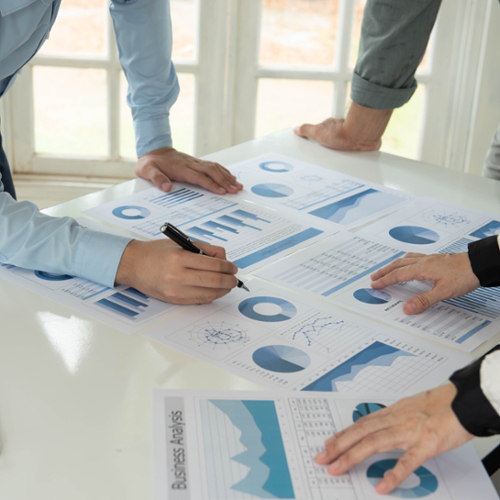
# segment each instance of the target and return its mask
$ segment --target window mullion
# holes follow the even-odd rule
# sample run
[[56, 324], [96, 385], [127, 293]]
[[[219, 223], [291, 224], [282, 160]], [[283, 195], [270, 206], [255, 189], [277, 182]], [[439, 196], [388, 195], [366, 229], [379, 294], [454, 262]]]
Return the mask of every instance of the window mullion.
[[[356, 1], [352, 0], [340, 0], [339, 4], [335, 61], [334, 66], [337, 72], [343, 73], [347, 73], [349, 69], [349, 59], [352, 40]], [[347, 97], [347, 80], [343, 80], [335, 82], [334, 90], [333, 109], [333, 116], [344, 116]]]
[[111, 64], [107, 71], [107, 110], [108, 132], [108, 154], [111, 160], [118, 160], [120, 157], [120, 69], [118, 51], [112, 23], [112, 18], [108, 16], [106, 39], [107, 39], [107, 56]]

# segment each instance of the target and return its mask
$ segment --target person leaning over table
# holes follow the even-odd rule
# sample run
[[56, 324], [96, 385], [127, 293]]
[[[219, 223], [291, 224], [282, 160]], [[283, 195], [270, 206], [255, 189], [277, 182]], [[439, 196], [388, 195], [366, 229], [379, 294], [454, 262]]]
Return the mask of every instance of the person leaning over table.
[[[351, 93], [352, 104], [345, 119], [329, 118], [317, 125], [305, 124], [295, 129], [295, 133], [300, 136], [314, 139], [324, 146], [338, 150], [351, 151], [369, 151], [381, 149], [382, 137], [389, 122], [394, 109], [402, 106], [408, 102], [417, 88], [415, 73], [425, 53], [434, 23], [442, 0], [367, 0], [362, 25], [359, 53], [352, 80]], [[500, 126], [493, 136], [483, 169], [483, 176], [500, 180]]]
[[[487, 436], [500, 433], [500, 347], [453, 374], [448, 384], [402, 400], [389, 407], [359, 419], [355, 424], [326, 441], [325, 450], [316, 456], [316, 461], [321, 464], [329, 464], [328, 471], [334, 475], [339, 475], [370, 456], [398, 448], [406, 451], [395, 466], [377, 485], [376, 489], [379, 494], [389, 493], [416, 469], [428, 459], [459, 446], [476, 436]], [[406, 314], [420, 313], [440, 301], [464, 295], [480, 287], [500, 286], [500, 236], [492, 236], [469, 244], [468, 253], [428, 255], [410, 253], [372, 274], [372, 288], [379, 289], [400, 282], [415, 280], [426, 280], [434, 285], [432, 289], [412, 297], [403, 307]]]
[[[192, 254], [183, 250], [169, 240], [144, 242], [102, 233], [83, 228], [72, 218], [54, 218], [40, 213], [34, 203], [17, 202], [14, 185], [0, 136], [0, 262], [53, 273], [74, 275], [111, 287], [117, 284], [130, 285], [153, 297], [178, 304], [209, 302], [229, 292], [236, 284], [236, 266], [227, 261], [224, 249], [199, 243], [200, 247], [211, 257]], [[191, 182], [218, 194], [237, 193], [242, 187], [230, 173], [219, 164], [199, 160], [172, 148], [169, 112], [179, 93], [178, 79], [171, 60], [172, 34], [168, 1], [146, 0], [112, 0], [110, 6], [121, 63], [129, 84], [127, 99], [133, 114], [138, 160], [135, 174], [151, 181], [161, 190], [170, 191], [173, 181]], [[0, 0], [0, 98], [9, 90], [22, 67], [38, 52], [56, 19], [61, 0]]]

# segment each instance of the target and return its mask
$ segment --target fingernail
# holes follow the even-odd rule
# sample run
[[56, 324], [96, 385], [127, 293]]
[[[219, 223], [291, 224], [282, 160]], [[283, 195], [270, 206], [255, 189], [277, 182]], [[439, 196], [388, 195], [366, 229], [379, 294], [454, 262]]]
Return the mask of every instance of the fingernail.
[[233, 264], [233, 274], [236, 274], [238, 272], [238, 268], [237, 266]]
[[226, 190], [224, 188], [220, 187], [216, 190], [222, 194], [226, 192]]
[[169, 189], [171, 185], [172, 184], [168, 182], [164, 182], [161, 186], [161, 189], [165, 191]]
[[299, 128], [301, 127], [295, 127], [293, 130], [294, 133], [298, 135], [299, 133]]
[[230, 185], [231, 188], [235, 190], [239, 189], [238, 188], [238, 187], [234, 185]]
[[316, 455], [315, 459], [317, 460], [315, 461], [325, 461], [323, 460], [327, 459], [328, 455], [326, 451], [327, 450], [324, 450]]
[[383, 480], [381, 481], [380, 481], [376, 487], [376, 491], [381, 494], [384, 494], [388, 492], [390, 488], [389, 489], [389, 485]]
[[412, 314], [416, 312], [416, 308], [415, 304], [411, 303], [409, 303], [405, 305], [403, 309], [406, 314]]
[[340, 468], [340, 464], [338, 460], [334, 462], [328, 467], [328, 471], [332, 473], [335, 472], [337, 472]]

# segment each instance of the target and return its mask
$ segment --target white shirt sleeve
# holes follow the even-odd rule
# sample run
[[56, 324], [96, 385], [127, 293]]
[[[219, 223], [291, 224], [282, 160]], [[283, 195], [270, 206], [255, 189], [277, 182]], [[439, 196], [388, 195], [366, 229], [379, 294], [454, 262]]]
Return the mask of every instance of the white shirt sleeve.
[[500, 415], [500, 351], [495, 351], [485, 357], [481, 365], [480, 371], [481, 389], [483, 393], [497, 413]]

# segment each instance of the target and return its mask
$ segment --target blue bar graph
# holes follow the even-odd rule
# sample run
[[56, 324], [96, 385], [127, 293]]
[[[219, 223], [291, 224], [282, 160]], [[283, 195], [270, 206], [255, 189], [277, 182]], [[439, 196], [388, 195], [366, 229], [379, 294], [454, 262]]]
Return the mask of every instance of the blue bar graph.
[[262, 229], [245, 223], [241, 220], [231, 216], [227, 215], [223, 215], [223, 216], [217, 218], [217, 220], [219, 220], [228, 224], [230, 224], [234, 226], [243, 228], [246, 227], [259, 231], [262, 231]]
[[151, 299], [134, 288], [130, 287], [123, 290], [116, 292], [105, 298], [98, 300], [95, 304], [122, 317], [135, 320], [139, 319], [140, 315], [147, 311]]
[[460, 344], [461, 344], [478, 332], [490, 324], [491, 324], [491, 321], [484, 321], [484, 322], [468, 332], [457, 340], [455, 341]]
[[262, 218], [261, 218], [256, 215], [246, 211], [239, 209], [232, 212], [232, 215], [237, 215], [235, 216], [241, 217], [245, 219], [248, 219], [256, 221], [261, 221], [266, 223], [270, 223], [272, 222]]
[[224, 238], [218, 236], [212, 231], [206, 230], [200, 227], [195, 226], [186, 230], [188, 234], [192, 235], [197, 238], [200, 237], [205, 237], [217, 239], [221, 241], [227, 242], [228, 240]]
[[181, 189], [167, 193], [154, 199], [150, 200], [150, 202], [163, 207], [170, 207], [181, 204], [189, 202], [193, 200], [204, 196], [204, 195], [191, 190], [186, 188], [181, 188]]

